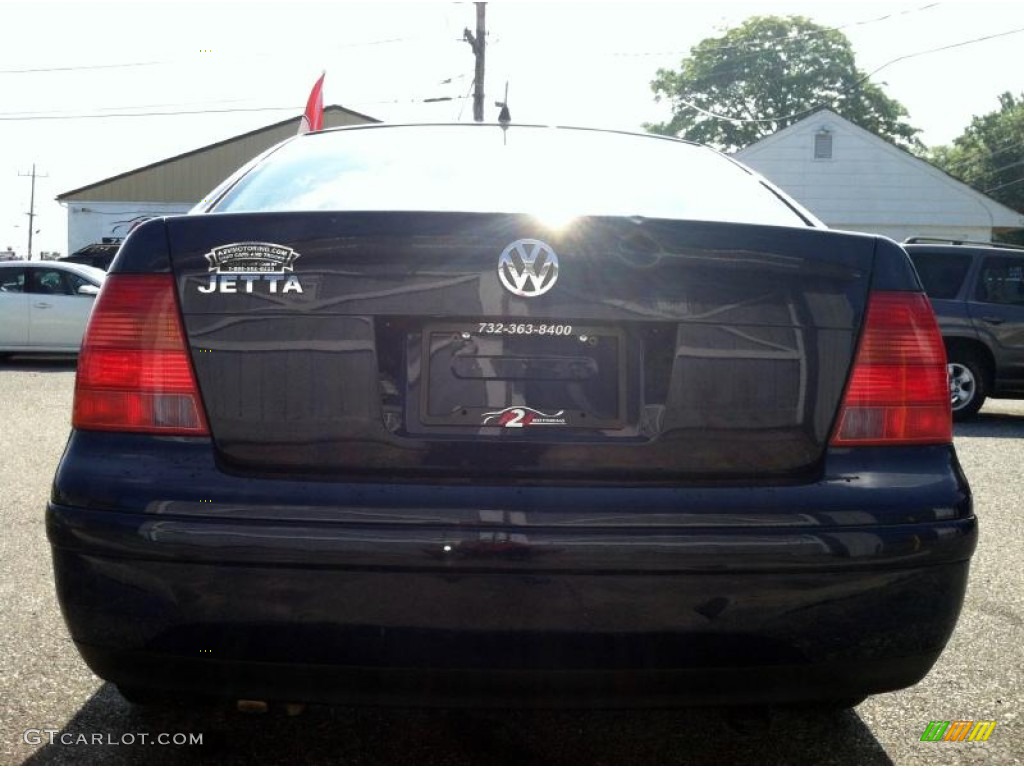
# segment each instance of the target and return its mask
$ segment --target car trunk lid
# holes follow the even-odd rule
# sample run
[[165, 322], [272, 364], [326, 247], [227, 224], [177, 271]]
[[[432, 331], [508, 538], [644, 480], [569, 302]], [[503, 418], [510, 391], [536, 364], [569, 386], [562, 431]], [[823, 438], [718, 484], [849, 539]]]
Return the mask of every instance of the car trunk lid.
[[168, 241], [186, 332], [213, 439], [223, 462], [241, 472], [460, 479], [473, 482], [534, 480], [650, 481], [801, 477], [812, 471], [825, 449], [849, 373], [870, 282], [875, 238], [816, 229], [617, 217], [580, 218], [561, 228], [546, 227], [530, 216], [503, 214], [325, 212], [218, 214], [167, 220]]

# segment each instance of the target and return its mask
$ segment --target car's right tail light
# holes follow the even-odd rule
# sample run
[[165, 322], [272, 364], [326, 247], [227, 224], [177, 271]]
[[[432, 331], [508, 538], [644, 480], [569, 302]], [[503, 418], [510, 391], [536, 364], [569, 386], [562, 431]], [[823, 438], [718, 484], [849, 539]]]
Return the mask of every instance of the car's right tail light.
[[924, 294], [905, 292], [874, 292], [870, 294], [863, 330], [831, 443], [835, 446], [945, 444], [952, 442], [952, 424], [945, 349], [930, 303]]
[[208, 427], [186, 344], [172, 275], [109, 275], [93, 309], [80, 351], [75, 388], [72, 424], [75, 429], [138, 432], [181, 435], [208, 435]]

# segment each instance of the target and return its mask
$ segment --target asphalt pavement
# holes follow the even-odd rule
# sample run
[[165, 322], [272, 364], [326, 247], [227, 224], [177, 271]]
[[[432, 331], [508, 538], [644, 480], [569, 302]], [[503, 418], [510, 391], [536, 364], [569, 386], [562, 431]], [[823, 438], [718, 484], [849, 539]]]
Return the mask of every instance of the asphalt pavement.
[[[49, 486], [68, 433], [74, 361], [16, 358], [0, 364], [0, 679], [0, 763], [59, 764], [1024, 764], [1024, 413], [1024, 402], [990, 401], [976, 421], [956, 429], [956, 446], [975, 495], [982, 530], [963, 613], [950, 645], [926, 680], [911, 689], [872, 697], [855, 709], [837, 713], [777, 708], [585, 711], [344, 708], [312, 705], [298, 717], [276, 710], [258, 716], [208, 706], [179, 711], [131, 706], [113, 688], [93, 676], [75, 652], [56, 605], [43, 517]], [[931, 720], [994, 720], [997, 724], [987, 743], [923, 742], [919, 738]]]

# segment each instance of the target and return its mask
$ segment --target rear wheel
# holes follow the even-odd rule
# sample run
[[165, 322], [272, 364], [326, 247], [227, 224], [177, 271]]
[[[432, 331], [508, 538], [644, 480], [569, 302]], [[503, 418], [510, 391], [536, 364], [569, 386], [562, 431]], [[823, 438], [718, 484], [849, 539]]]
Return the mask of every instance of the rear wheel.
[[987, 396], [986, 369], [981, 360], [971, 351], [950, 350], [947, 369], [949, 376], [950, 393], [953, 419], [959, 421], [971, 418], [980, 410]]

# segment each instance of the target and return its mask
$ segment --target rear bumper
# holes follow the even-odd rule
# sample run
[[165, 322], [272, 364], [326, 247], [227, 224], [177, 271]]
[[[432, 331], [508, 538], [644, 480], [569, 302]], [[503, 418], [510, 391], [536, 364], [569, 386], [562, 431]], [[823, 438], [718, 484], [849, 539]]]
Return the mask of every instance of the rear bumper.
[[[925, 675], [954, 631], [977, 534], [969, 493], [950, 449], [889, 454], [877, 463], [902, 477], [880, 485], [875, 505], [849, 505], [879, 479], [877, 471], [842, 472], [845, 454], [837, 454], [824, 481], [797, 489], [649, 489], [646, 497], [630, 489], [634, 506], [614, 508], [622, 489], [550, 489], [543, 494], [506, 489], [478, 489], [477, 505], [467, 504], [474, 491], [419, 487], [419, 507], [394, 503], [397, 492], [414, 499], [414, 489], [360, 487], [361, 502], [327, 504], [317, 497], [330, 485], [336, 498], [355, 492], [340, 484], [242, 480], [223, 475], [221, 503], [172, 498], [189, 490], [160, 485], [159, 468], [136, 455], [131, 477], [122, 472], [123, 498], [142, 493], [136, 477], [148, 477], [152, 503], [134, 512], [51, 502], [47, 515], [59, 597], [69, 628], [85, 659], [100, 676], [122, 685], [151, 686], [230, 697], [324, 701], [623, 705], [850, 698], [911, 685]], [[67, 502], [82, 481], [64, 462], [57, 476], [54, 499]], [[254, 499], [283, 490], [290, 487], [292, 504], [258, 504]], [[124, 455], [106, 454], [91, 461], [124, 464]], [[508, 499], [504, 509], [494, 504], [499, 490]], [[211, 479], [197, 472], [197, 487]]]
[[551, 703], [601, 705], [789, 701], [856, 697], [911, 685], [927, 674], [953, 629], [967, 579], [967, 563], [889, 573], [714, 576], [672, 576], [395, 573], [379, 571], [174, 564], [88, 557], [58, 549], [55, 556], [62, 605], [81, 653], [97, 674], [113, 682], [240, 698], [316, 701], [412, 703], [506, 703], [539, 700]]
[[399, 668], [344, 665], [314, 665], [298, 662], [252, 662], [233, 660], [199, 660], [176, 654], [126, 651], [76, 644], [81, 655], [96, 674], [130, 688], [153, 688], [172, 695], [196, 696], [226, 701], [251, 700], [383, 706], [577, 708], [645, 708], [747, 704], [832, 703], [855, 701], [872, 694], [911, 686], [921, 680], [936, 662], [939, 651], [914, 656], [868, 661], [658, 669], [618, 669], [600, 668], [583, 670]]

